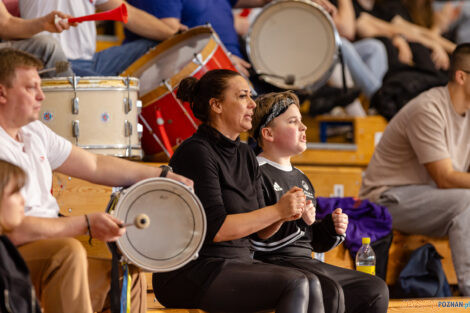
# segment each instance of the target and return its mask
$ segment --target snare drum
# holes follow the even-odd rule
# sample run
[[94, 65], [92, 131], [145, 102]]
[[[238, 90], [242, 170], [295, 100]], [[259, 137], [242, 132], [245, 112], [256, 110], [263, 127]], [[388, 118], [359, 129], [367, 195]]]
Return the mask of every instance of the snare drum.
[[139, 80], [135, 78], [113, 77], [74, 77], [47, 78], [42, 80], [42, 88], [46, 96], [40, 112], [41, 120], [55, 132], [80, 147], [95, 153], [134, 158], [140, 158], [142, 154], [137, 127], [137, 95], [139, 88]]
[[[246, 42], [246, 47], [249, 58], [253, 67], [260, 78], [273, 85], [285, 89], [307, 89], [313, 91], [322, 86], [330, 76], [333, 69], [338, 60], [338, 50], [341, 43], [339, 35], [329, 14], [320, 6], [308, 0], [278, 0], [266, 5], [251, 25]], [[287, 82], [289, 79], [292, 83]]]
[[146, 214], [150, 221], [148, 228], [140, 229], [133, 227], [127, 227], [125, 234], [117, 240], [117, 247], [125, 260], [147, 271], [154, 272], [162, 272], [171, 271], [181, 267], [198, 257], [198, 253], [203, 244], [206, 232], [206, 219], [203, 207], [197, 196], [186, 186], [173, 180], [165, 178], [151, 178], [139, 182], [127, 189], [113, 193], [107, 211], [118, 219], [122, 220], [125, 224], [134, 222], [134, 218], [140, 214]]
[[[196, 130], [200, 122], [194, 117], [188, 103], [181, 102], [176, 96], [176, 89], [180, 81], [185, 77], [192, 76], [199, 78], [208, 71], [214, 69], [227, 69], [236, 70], [229, 58], [227, 51], [212, 28], [208, 26], [199, 26], [171, 38], [156, 46], [135, 62], [121, 75], [140, 77], [141, 86], [140, 95], [143, 106], [140, 118], [143, 125], [142, 147], [146, 155], [153, 155], [163, 150], [162, 144], [158, 142], [158, 138], [163, 138], [160, 129], [164, 129], [169, 139], [171, 146], [179, 145], [183, 140], [191, 136]], [[157, 119], [157, 109], [161, 111], [162, 119]], [[153, 136], [154, 132], [158, 136], [157, 140]]]

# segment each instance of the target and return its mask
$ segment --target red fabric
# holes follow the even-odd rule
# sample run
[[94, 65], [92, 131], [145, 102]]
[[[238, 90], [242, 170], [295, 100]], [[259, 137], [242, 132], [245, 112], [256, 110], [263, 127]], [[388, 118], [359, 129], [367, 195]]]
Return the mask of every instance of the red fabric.
[[239, 15], [242, 17], [246, 17], [250, 14], [251, 10], [249, 9], [243, 9]]
[[2, 0], [10, 14], [17, 17], [20, 17], [19, 6], [18, 4], [19, 0]]

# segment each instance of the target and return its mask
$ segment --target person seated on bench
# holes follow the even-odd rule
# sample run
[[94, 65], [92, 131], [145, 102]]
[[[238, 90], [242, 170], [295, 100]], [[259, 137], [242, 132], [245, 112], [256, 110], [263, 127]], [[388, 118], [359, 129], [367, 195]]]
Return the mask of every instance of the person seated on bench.
[[[27, 179], [26, 174], [22, 169], [10, 163], [0, 160], [0, 312], [10, 312], [41, 313], [41, 309], [37, 301], [26, 264], [18, 251], [8, 238], [7, 234], [20, 225], [24, 217], [24, 200], [20, 191], [23, 187]], [[8, 294], [8, 298], [4, 297]]]
[[[58, 11], [53, 11], [38, 18], [27, 20], [13, 16], [9, 13], [4, 3], [0, 0], [0, 41], [0, 48], [10, 47], [28, 52], [34, 55], [43, 61], [45, 68], [50, 68], [55, 67], [57, 62], [66, 62], [67, 59], [58, 41], [48, 35], [43, 35], [33, 36], [40, 32], [45, 31], [54, 33], [58, 33], [63, 31], [69, 29], [70, 25], [63, 20], [55, 24], [55, 15], [65, 19], [71, 16]], [[70, 76], [73, 74], [72, 70], [69, 68], [57, 75], [55, 71], [51, 71], [44, 74], [45, 77], [60, 76]]]
[[253, 126], [250, 133], [263, 151], [257, 157], [260, 166], [264, 198], [267, 205], [275, 204], [292, 187], [302, 189], [308, 201], [301, 219], [287, 222], [280, 221], [273, 225], [279, 230], [271, 237], [267, 239], [253, 237], [252, 242], [255, 253], [255, 259], [269, 263], [299, 269], [319, 280], [321, 287], [325, 312], [388, 312], [388, 288], [383, 280], [375, 276], [327, 264], [312, 258], [312, 252], [326, 252], [343, 242], [348, 224], [348, 216], [338, 209], [321, 221], [315, 221], [315, 190], [307, 176], [291, 165], [291, 157], [306, 151], [306, 127], [302, 122], [302, 117], [299, 110], [300, 105], [297, 96], [288, 90], [287, 92], [266, 94], [257, 98], [253, 119]]
[[249, 237], [258, 232], [268, 235], [272, 232], [272, 225], [280, 221], [300, 218], [305, 208], [305, 195], [297, 187], [290, 190], [275, 205], [265, 206], [261, 185], [259, 167], [252, 149], [247, 144], [240, 142], [239, 134], [252, 128], [253, 111], [256, 105], [251, 96], [250, 85], [238, 72], [219, 69], [210, 71], [199, 79], [189, 77], [182, 80], [177, 93], [178, 98], [190, 103], [194, 114], [202, 123], [195, 134], [181, 144], [170, 160], [170, 165], [176, 172], [194, 180], [196, 194], [202, 202], [207, 219], [207, 231], [205, 241], [199, 253], [199, 258], [172, 272], [153, 274], [153, 286], [156, 297], [164, 306], [174, 308], [197, 308], [212, 312], [255, 312], [274, 309], [277, 313], [320, 313], [324, 312], [319, 281], [312, 275], [307, 275], [300, 270], [264, 263], [253, 259]]
[[360, 197], [369, 199], [387, 207], [392, 215], [394, 229], [407, 233], [438, 237], [448, 236], [460, 290], [463, 295], [470, 296], [470, 244], [469, 238], [470, 208], [470, 126], [470, 43], [458, 45], [451, 57], [449, 76], [450, 81], [446, 86], [433, 88], [421, 94], [406, 104], [390, 122], [375, 150], [362, 181]]
[[[37, 71], [42, 65], [40, 61], [28, 53], [12, 49], [6, 48], [0, 50], [0, 147], [0, 159], [13, 163], [28, 172], [28, 179], [24, 188], [26, 216], [20, 226], [14, 229], [9, 235], [10, 240], [15, 244], [28, 265], [37, 295], [45, 312], [73, 312], [88, 313], [101, 311], [107, 309], [111, 264], [110, 260], [87, 258], [85, 250], [79, 241], [71, 237], [88, 234], [94, 238], [104, 241], [114, 241], [124, 234], [125, 228], [120, 227], [122, 222], [103, 212], [105, 208], [95, 208], [103, 211], [84, 215], [58, 218], [59, 208], [57, 201], [51, 194], [52, 178], [52, 170], [95, 183], [113, 186], [129, 186], [143, 179], [160, 176], [162, 169], [104, 155], [96, 155], [75, 146], [56, 134], [38, 120], [40, 110], [44, 95], [41, 89], [41, 80]], [[134, 266], [132, 271], [131, 312], [146, 312], [146, 288], [145, 279]], [[192, 186], [192, 181], [174, 173], [168, 173], [168, 177]]]

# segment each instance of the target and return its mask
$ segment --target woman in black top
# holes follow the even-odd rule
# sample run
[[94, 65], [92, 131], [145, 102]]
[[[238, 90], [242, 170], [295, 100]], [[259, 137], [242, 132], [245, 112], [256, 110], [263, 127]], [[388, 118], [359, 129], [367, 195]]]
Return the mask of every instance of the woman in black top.
[[167, 273], [156, 273], [153, 277], [154, 292], [159, 301], [167, 307], [198, 308], [211, 312], [254, 312], [273, 309], [278, 313], [311, 312], [324, 313], [320, 284], [315, 275], [295, 269], [254, 261], [248, 237], [256, 232], [261, 237], [269, 237], [273, 231], [269, 226], [281, 220], [292, 220], [300, 217], [305, 206], [305, 196], [300, 188], [293, 188], [274, 205], [265, 207], [261, 185], [259, 167], [254, 154], [249, 146], [240, 142], [239, 134], [250, 129], [255, 104], [251, 97], [249, 84], [239, 73], [227, 70], [215, 70], [207, 73], [200, 79], [186, 78], [180, 84], [177, 96], [182, 100], [190, 102], [194, 115], [202, 121], [196, 133], [179, 147], [170, 161], [174, 171], [194, 180], [196, 193], [204, 206], [208, 227], [205, 242], [199, 254], [199, 258], [180, 269]]

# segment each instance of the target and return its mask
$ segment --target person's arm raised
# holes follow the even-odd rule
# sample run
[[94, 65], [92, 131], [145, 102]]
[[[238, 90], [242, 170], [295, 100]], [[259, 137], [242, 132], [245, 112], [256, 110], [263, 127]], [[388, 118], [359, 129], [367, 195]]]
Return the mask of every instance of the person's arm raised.
[[[3, 2], [0, 2], [0, 38], [5, 40], [14, 39], [20, 39], [29, 38], [40, 32], [45, 31], [56, 33], [67, 29], [71, 26], [65, 20], [71, 16], [58, 11], [54, 11], [42, 17], [28, 20], [12, 16], [7, 10]], [[64, 19], [55, 24], [55, 15], [56, 15], [63, 19]]]

